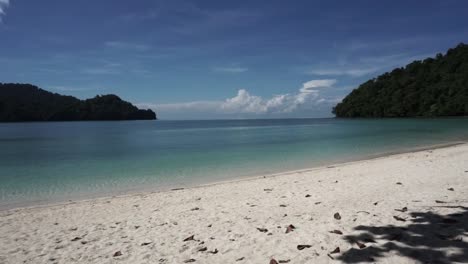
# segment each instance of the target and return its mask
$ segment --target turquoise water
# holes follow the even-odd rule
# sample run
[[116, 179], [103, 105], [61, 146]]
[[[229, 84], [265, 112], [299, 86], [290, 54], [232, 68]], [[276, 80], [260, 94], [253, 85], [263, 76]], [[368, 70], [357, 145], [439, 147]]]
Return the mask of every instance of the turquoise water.
[[451, 119], [397, 119], [377, 120], [308, 119], [203, 121], [143, 121], [119, 122], [14, 123], [0, 124], [0, 207], [10, 207], [21, 204], [31, 204], [124, 193], [142, 190], [155, 190], [199, 184], [247, 176], [267, 174], [362, 158], [397, 151], [403, 151], [418, 147], [468, 140], [468, 119], [455, 118]]

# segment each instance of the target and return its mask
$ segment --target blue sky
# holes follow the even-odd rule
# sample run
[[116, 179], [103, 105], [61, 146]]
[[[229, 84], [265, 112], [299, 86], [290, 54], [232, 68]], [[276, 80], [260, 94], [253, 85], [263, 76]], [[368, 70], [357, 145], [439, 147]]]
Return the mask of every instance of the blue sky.
[[84, 98], [101, 94], [114, 93], [142, 107], [154, 108], [161, 119], [262, 118], [297, 117], [328, 117], [332, 107], [354, 88], [363, 82], [395, 67], [402, 66], [413, 60], [435, 55], [461, 42], [468, 42], [468, 2], [463, 0], [427, 1], [234, 1], [86, 0], [77, 1], [65, 0], [0, 0], [0, 82], [16, 82], [33, 83], [47, 90]]

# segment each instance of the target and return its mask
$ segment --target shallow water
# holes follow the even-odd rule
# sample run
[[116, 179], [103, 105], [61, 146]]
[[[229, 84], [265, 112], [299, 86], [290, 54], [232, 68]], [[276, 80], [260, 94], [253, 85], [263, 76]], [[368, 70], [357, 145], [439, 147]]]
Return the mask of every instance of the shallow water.
[[444, 119], [358, 119], [354, 120], [334, 119], [233, 120], [197, 121], [155, 121], [20, 123], [0, 124], [0, 207], [9, 207], [20, 204], [31, 204], [87, 197], [103, 196], [141, 190], [153, 190], [212, 182], [234, 178], [293, 170], [337, 162], [357, 159], [389, 152], [397, 152], [425, 146], [468, 140], [468, 118], [449, 118]]

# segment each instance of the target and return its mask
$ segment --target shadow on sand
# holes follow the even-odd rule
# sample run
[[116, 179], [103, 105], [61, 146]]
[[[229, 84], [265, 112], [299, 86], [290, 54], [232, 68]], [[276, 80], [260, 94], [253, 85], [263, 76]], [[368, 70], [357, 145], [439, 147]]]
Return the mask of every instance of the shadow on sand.
[[468, 244], [466, 234], [468, 231], [468, 207], [458, 206], [439, 206], [453, 209], [456, 213], [442, 215], [431, 212], [411, 212], [405, 222], [409, 224], [401, 226], [388, 225], [386, 226], [357, 226], [354, 230], [361, 233], [357, 235], [351, 235], [345, 236], [345, 239], [354, 245], [361, 245], [362, 249], [353, 248], [348, 251], [343, 253], [338, 259], [347, 263], [370, 262], [378, 261], [379, 258], [385, 258], [386, 253], [395, 253], [421, 263], [452, 263], [457, 262], [468, 263]]

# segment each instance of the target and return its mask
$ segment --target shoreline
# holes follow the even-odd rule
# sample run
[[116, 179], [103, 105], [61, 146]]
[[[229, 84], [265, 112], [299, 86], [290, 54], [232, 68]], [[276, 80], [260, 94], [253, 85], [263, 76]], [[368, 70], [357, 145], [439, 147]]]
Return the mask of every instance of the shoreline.
[[273, 259], [278, 263], [351, 263], [366, 262], [391, 263], [464, 263], [468, 262], [468, 193], [468, 144], [460, 144], [450, 147], [434, 148], [304, 170], [199, 186], [180, 190], [101, 198], [69, 203], [0, 211], [0, 263], [10, 264], [19, 263], [136, 263], [268, 263]]
[[[76, 195], [77, 198], [65, 199], [68, 201], [38, 201], [21, 203], [21, 202], [13, 206], [8, 205], [4, 206], [0, 205], [0, 212], [32, 209], [39, 208], [46, 208], [58, 206], [103, 200], [116, 199], [154, 194], [159, 193], [172, 192], [182, 190], [188, 190], [192, 189], [205, 188], [222, 184], [227, 184], [255, 180], [263, 178], [269, 178], [289, 175], [297, 173], [302, 173], [311, 172], [332, 167], [337, 167], [344, 166], [356, 163], [374, 160], [412, 153], [453, 147], [461, 145], [468, 145], [468, 141], [456, 141], [452, 142], [417, 147], [396, 151], [385, 152], [377, 154], [359, 157], [337, 162], [324, 163], [323, 165], [294, 170], [289, 170], [275, 173], [235, 177], [235, 178], [199, 184], [195, 183], [184, 186], [179, 185], [167, 186], [158, 188], [152, 187], [145, 189], [135, 188], [135, 190], [131, 189], [113, 194], [103, 195], [104, 196], [84, 194], [86, 195]], [[86, 196], [92, 196], [87, 198]]]

